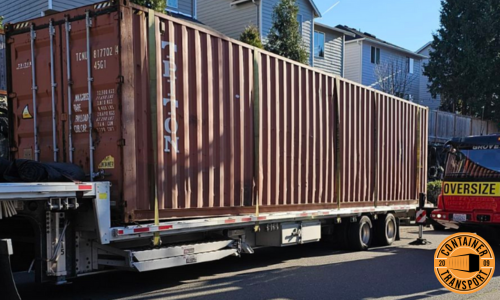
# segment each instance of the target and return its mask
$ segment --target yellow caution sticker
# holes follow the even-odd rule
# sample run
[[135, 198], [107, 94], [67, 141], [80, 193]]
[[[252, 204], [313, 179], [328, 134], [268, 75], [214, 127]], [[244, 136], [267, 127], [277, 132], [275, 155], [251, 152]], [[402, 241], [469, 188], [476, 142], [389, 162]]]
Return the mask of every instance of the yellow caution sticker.
[[23, 110], [22, 117], [24, 119], [32, 119], [33, 117], [29, 111], [29, 105], [26, 105]]
[[101, 161], [98, 167], [98, 169], [114, 169], [115, 167], [115, 160], [113, 156], [109, 155], [108, 155]]
[[99, 199], [102, 200], [106, 200], [108, 198], [108, 194], [106, 193], [99, 193]]
[[443, 185], [443, 195], [456, 196], [500, 196], [500, 182], [445, 182]]

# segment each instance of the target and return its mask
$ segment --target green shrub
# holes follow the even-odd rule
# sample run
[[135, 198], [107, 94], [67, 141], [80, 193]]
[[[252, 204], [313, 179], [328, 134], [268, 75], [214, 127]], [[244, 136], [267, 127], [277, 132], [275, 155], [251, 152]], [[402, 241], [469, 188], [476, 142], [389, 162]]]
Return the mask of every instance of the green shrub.
[[259, 29], [255, 26], [254, 25], [250, 25], [245, 28], [245, 29], [241, 34], [239, 40], [253, 46], [258, 48], [263, 49], [263, 46], [260, 37]]
[[439, 195], [440, 195], [442, 187], [442, 181], [436, 180], [438, 181], [433, 181], [428, 183], [427, 186], [427, 199], [429, 202], [434, 204], [437, 205], [437, 200]]

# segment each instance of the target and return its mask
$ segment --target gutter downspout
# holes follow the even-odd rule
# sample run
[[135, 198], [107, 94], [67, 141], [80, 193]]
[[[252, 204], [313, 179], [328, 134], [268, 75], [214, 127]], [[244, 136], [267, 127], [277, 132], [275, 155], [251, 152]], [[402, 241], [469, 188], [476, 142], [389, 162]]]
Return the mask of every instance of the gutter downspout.
[[256, 1], [257, 0], [251, 0], [254, 5], [256, 5], [257, 9], [257, 20], [256, 27], [257, 25], [259, 29], [259, 33], [261, 41], [262, 41], [262, 32], [261, 15], [261, 0], [258, 4]]
[[342, 39], [342, 56], [341, 61], [342, 65], [341, 70], [341, 77], [344, 77], [345, 71], [345, 34], [343, 34]]
[[362, 41], [358, 41], [358, 43], [360, 46], [360, 69], [359, 67], [360, 73], [360, 82], [358, 83], [362, 84], [362, 76], [363, 60], [362, 54], [363, 50], [363, 43]]

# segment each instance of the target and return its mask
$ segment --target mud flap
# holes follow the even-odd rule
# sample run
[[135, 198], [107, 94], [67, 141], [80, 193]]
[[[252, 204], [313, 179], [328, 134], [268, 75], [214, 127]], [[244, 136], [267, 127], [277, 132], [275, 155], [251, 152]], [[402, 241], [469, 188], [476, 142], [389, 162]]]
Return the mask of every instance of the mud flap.
[[11, 269], [10, 259], [10, 255], [12, 255], [12, 247], [11, 240], [5, 239], [0, 240], [0, 291], [2, 298], [7, 299], [21, 299], [17, 290]]
[[400, 236], [400, 218], [396, 218], [396, 235], [395, 240], [398, 241], [401, 239]]

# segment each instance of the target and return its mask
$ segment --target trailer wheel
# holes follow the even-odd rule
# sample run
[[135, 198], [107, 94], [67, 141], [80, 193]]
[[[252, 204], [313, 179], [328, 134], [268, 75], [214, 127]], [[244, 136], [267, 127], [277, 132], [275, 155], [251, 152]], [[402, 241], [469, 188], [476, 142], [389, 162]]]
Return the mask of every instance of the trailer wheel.
[[390, 245], [395, 241], [397, 233], [397, 226], [396, 219], [393, 214], [387, 214], [384, 219], [380, 218], [376, 227], [376, 236], [379, 246], [386, 246]]
[[357, 223], [351, 223], [349, 227], [348, 233], [348, 237], [349, 249], [355, 251], [363, 251], [368, 249], [371, 244], [373, 237], [373, 227], [370, 218], [366, 216], [362, 216]]

